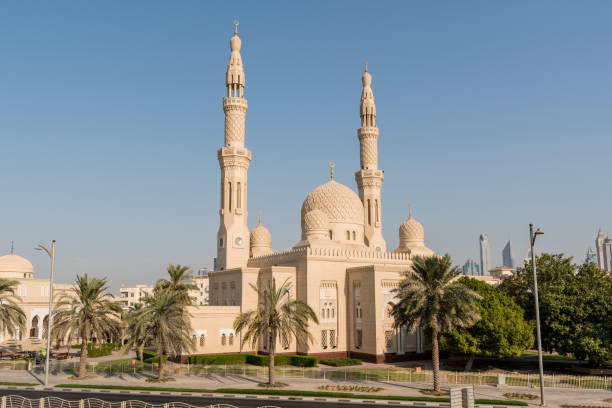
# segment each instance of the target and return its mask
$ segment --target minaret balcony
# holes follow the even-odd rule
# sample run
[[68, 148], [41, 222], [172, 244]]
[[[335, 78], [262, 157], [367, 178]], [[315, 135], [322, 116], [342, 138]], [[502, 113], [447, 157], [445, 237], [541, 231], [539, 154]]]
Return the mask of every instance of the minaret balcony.
[[246, 99], [241, 97], [225, 97], [223, 100], [223, 108], [230, 107], [240, 107], [246, 109], [248, 108], [248, 103]]

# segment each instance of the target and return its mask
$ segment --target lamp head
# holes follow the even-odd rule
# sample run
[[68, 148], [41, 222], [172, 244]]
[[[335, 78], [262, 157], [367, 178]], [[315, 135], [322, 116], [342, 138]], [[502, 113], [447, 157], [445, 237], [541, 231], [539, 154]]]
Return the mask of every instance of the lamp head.
[[535, 231], [535, 235], [542, 235], [545, 233], [539, 228]]

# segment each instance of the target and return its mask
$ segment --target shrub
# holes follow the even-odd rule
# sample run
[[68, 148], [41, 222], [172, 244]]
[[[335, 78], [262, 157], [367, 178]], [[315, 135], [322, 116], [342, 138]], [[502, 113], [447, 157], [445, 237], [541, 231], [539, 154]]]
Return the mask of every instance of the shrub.
[[[269, 361], [269, 357], [265, 355], [261, 355], [244, 353], [238, 353], [234, 354], [195, 355], [190, 356], [189, 360], [190, 364], [215, 365], [249, 364], [259, 366], [267, 366]], [[280, 366], [289, 365], [299, 367], [316, 367], [318, 361], [315, 357], [295, 355], [277, 355], [275, 358], [275, 364]]]
[[356, 365], [360, 365], [362, 364], [361, 360], [353, 358], [346, 358], [342, 357], [344, 358], [333, 358], [320, 360], [320, 363], [323, 364], [336, 367], [349, 366]]
[[[148, 350], [144, 350], [143, 353], [143, 362], [148, 363], [159, 363], [158, 358], [156, 353], [152, 351]], [[167, 360], [167, 356], [165, 354], [163, 358], [164, 364]]]

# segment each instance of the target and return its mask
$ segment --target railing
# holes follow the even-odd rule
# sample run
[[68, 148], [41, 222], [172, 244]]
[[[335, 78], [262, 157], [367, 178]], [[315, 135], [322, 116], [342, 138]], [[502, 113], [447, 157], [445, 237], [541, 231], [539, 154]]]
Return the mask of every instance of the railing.
[[[361, 382], [362, 381], [410, 383], [429, 384], [433, 382], [433, 372], [429, 370], [417, 371], [413, 368], [379, 368], [375, 367], [359, 368], [304, 368], [288, 366], [276, 366], [275, 375], [280, 378], [305, 378], [325, 380]], [[528, 373], [498, 373], [451, 371], [441, 370], [440, 379], [443, 384], [454, 385], [501, 385], [539, 388], [539, 375]], [[168, 362], [164, 370], [164, 376], [218, 376], [222, 377], [233, 376], [264, 378], [268, 376], [268, 367], [248, 365], [203, 365], [177, 364]], [[544, 374], [544, 387], [555, 388], [612, 390], [612, 377], [558, 374]], [[158, 365], [154, 363], [142, 363], [130, 360], [113, 361], [87, 364], [86, 368], [88, 372], [104, 375], [128, 375], [153, 377], [157, 375]], [[54, 361], [50, 368], [52, 374], [66, 373], [77, 374], [79, 367], [79, 362]], [[27, 362], [20, 361], [15, 365], [12, 361], [0, 366], [0, 369], [27, 369]], [[34, 372], [42, 373], [43, 366], [33, 368]]]
[[[95, 398], [91, 398], [75, 400], [67, 400], [62, 398], [50, 397], [31, 399], [16, 395], [10, 395], [6, 396], [2, 396], [0, 400], [1, 408], [197, 408], [238, 408], [234, 406], [226, 404], [216, 404], [204, 406], [196, 406], [180, 402], [172, 402], [161, 404], [151, 404], [146, 402], [135, 400], [129, 400], [118, 402], [110, 402]], [[261, 408], [280, 408], [272, 406], [260, 407]]]

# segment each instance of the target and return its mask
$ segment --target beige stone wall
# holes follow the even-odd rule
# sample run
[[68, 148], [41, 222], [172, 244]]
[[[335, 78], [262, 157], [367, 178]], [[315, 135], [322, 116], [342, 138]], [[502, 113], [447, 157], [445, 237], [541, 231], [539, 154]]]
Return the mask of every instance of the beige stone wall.
[[195, 349], [192, 354], [212, 354], [246, 352], [251, 352], [249, 345], [245, 345], [245, 349], [241, 349], [240, 344], [241, 336], [237, 336], [233, 328], [233, 322], [240, 312], [240, 306], [196, 306], [187, 308], [191, 316], [191, 323], [192, 329], [191, 336], [195, 346]]

